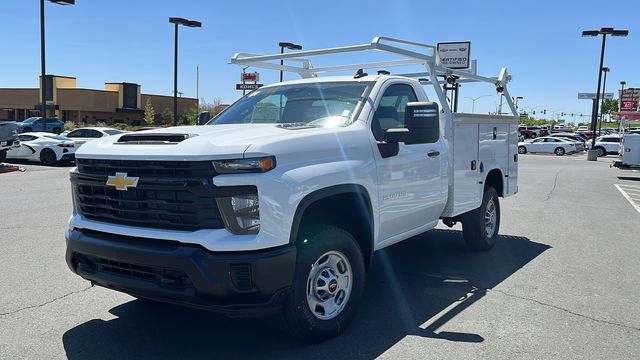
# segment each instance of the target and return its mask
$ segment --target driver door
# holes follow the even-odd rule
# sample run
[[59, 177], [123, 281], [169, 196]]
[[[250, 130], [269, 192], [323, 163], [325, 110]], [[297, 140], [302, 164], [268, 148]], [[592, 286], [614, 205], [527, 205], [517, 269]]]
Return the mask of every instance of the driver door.
[[[384, 246], [403, 239], [402, 234], [424, 227], [432, 222], [437, 221], [445, 205], [446, 193], [446, 176], [442, 176], [442, 160], [445, 156], [442, 143], [440, 139], [436, 143], [407, 145], [400, 142], [398, 155], [383, 158], [376, 147], [376, 167], [378, 183], [378, 198], [380, 223], [378, 241]], [[388, 85], [379, 101], [371, 123], [373, 136], [377, 142], [384, 141], [384, 131], [391, 128], [403, 128], [406, 104], [417, 101], [416, 93], [411, 85], [403, 83]]]

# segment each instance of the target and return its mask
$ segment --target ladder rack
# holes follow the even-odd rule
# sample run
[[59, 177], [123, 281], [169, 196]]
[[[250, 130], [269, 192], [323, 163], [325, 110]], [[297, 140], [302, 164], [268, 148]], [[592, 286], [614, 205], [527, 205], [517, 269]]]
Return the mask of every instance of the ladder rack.
[[[516, 108], [508, 92], [507, 85], [511, 78], [504, 66], [497, 77], [489, 77], [477, 75], [477, 61], [472, 59], [469, 70], [451, 69], [441, 65], [436, 50], [436, 46], [398, 39], [387, 37], [377, 36], [369, 43], [364, 44], [313, 50], [299, 51], [292, 53], [265, 55], [259, 55], [247, 53], [235, 53], [231, 60], [232, 64], [296, 73], [303, 78], [312, 78], [322, 74], [339, 71], [388, 68], [411, 65], [424, 66], [426, 71], [397, 75], [418, 79], [422, 85], [432, 85], [440, 101], [443, 110], [447, 113], [452, 113], [447, 103], [446, 97], [440, 85], [448, 83], [447, 79], [456, 83], [482, 82], [492, 84], [497, 88], [501, 87], [507, 103], [513, 114], [517, 116]], [[379, 51], [398, 56], [398, 59], [386, 61], [314, 67], [309, 59], [315, 56], [362, 52], [367, 51]], [[280, 60], [296, 64], [280, 64]]]

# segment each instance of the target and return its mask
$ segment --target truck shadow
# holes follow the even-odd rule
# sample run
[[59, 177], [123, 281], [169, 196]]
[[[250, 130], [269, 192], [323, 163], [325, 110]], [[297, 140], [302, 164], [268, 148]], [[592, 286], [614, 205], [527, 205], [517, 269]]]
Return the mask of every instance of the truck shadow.
[[309, 345], [296, 341], [273, 325], [273, 319], [229, 319], [209, 312], [136, 300], [114, 307], [110, 311], [116, 318], [109, 320], [94, 319], [67, 330], [62, 339], [67, 356], [71, 359], [132, 358], [159, 359], [188, 358], [241, 358], [368, 359], [377, 357], [407, 336], [427, 337], [458, 342], [481, 342], [485, 339], [479, 334], [438, 331], [443, 325], [484, 296], [487, 292], [551, 247], [522, 237], [502, 236], [492, 251], [484, 253], [472, 253], [465, 249], [460, 230], [433, 230], [378, 252], [368, 276], [365, 296], [351, 325], [341, 336], [320, 344]]

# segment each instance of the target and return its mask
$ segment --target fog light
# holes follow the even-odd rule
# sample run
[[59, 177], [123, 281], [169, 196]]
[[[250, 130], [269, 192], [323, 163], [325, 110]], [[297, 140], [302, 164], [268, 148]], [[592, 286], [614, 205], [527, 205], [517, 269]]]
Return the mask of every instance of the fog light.
[[230, 197], [220, 198], [216, 200], [226, 227], [229, 231], [235, 234], [253, 234], [258, 232], [260, 227], [259, 208], [258, 194], [247, 194], [245, 195], [239, 195]]

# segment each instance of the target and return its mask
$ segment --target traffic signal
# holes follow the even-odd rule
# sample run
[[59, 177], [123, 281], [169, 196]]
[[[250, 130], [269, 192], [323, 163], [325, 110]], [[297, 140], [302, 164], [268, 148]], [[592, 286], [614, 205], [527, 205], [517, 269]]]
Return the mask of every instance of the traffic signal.
[[561, 116], [564, 116], [564, 112], [561, 112]]
[[543, 112], [543, 114], [546, 114], [546, 109], [544, 109]]
[[531, 113], [533, 113], [534, 116], [535, 114], [535, 110]]

